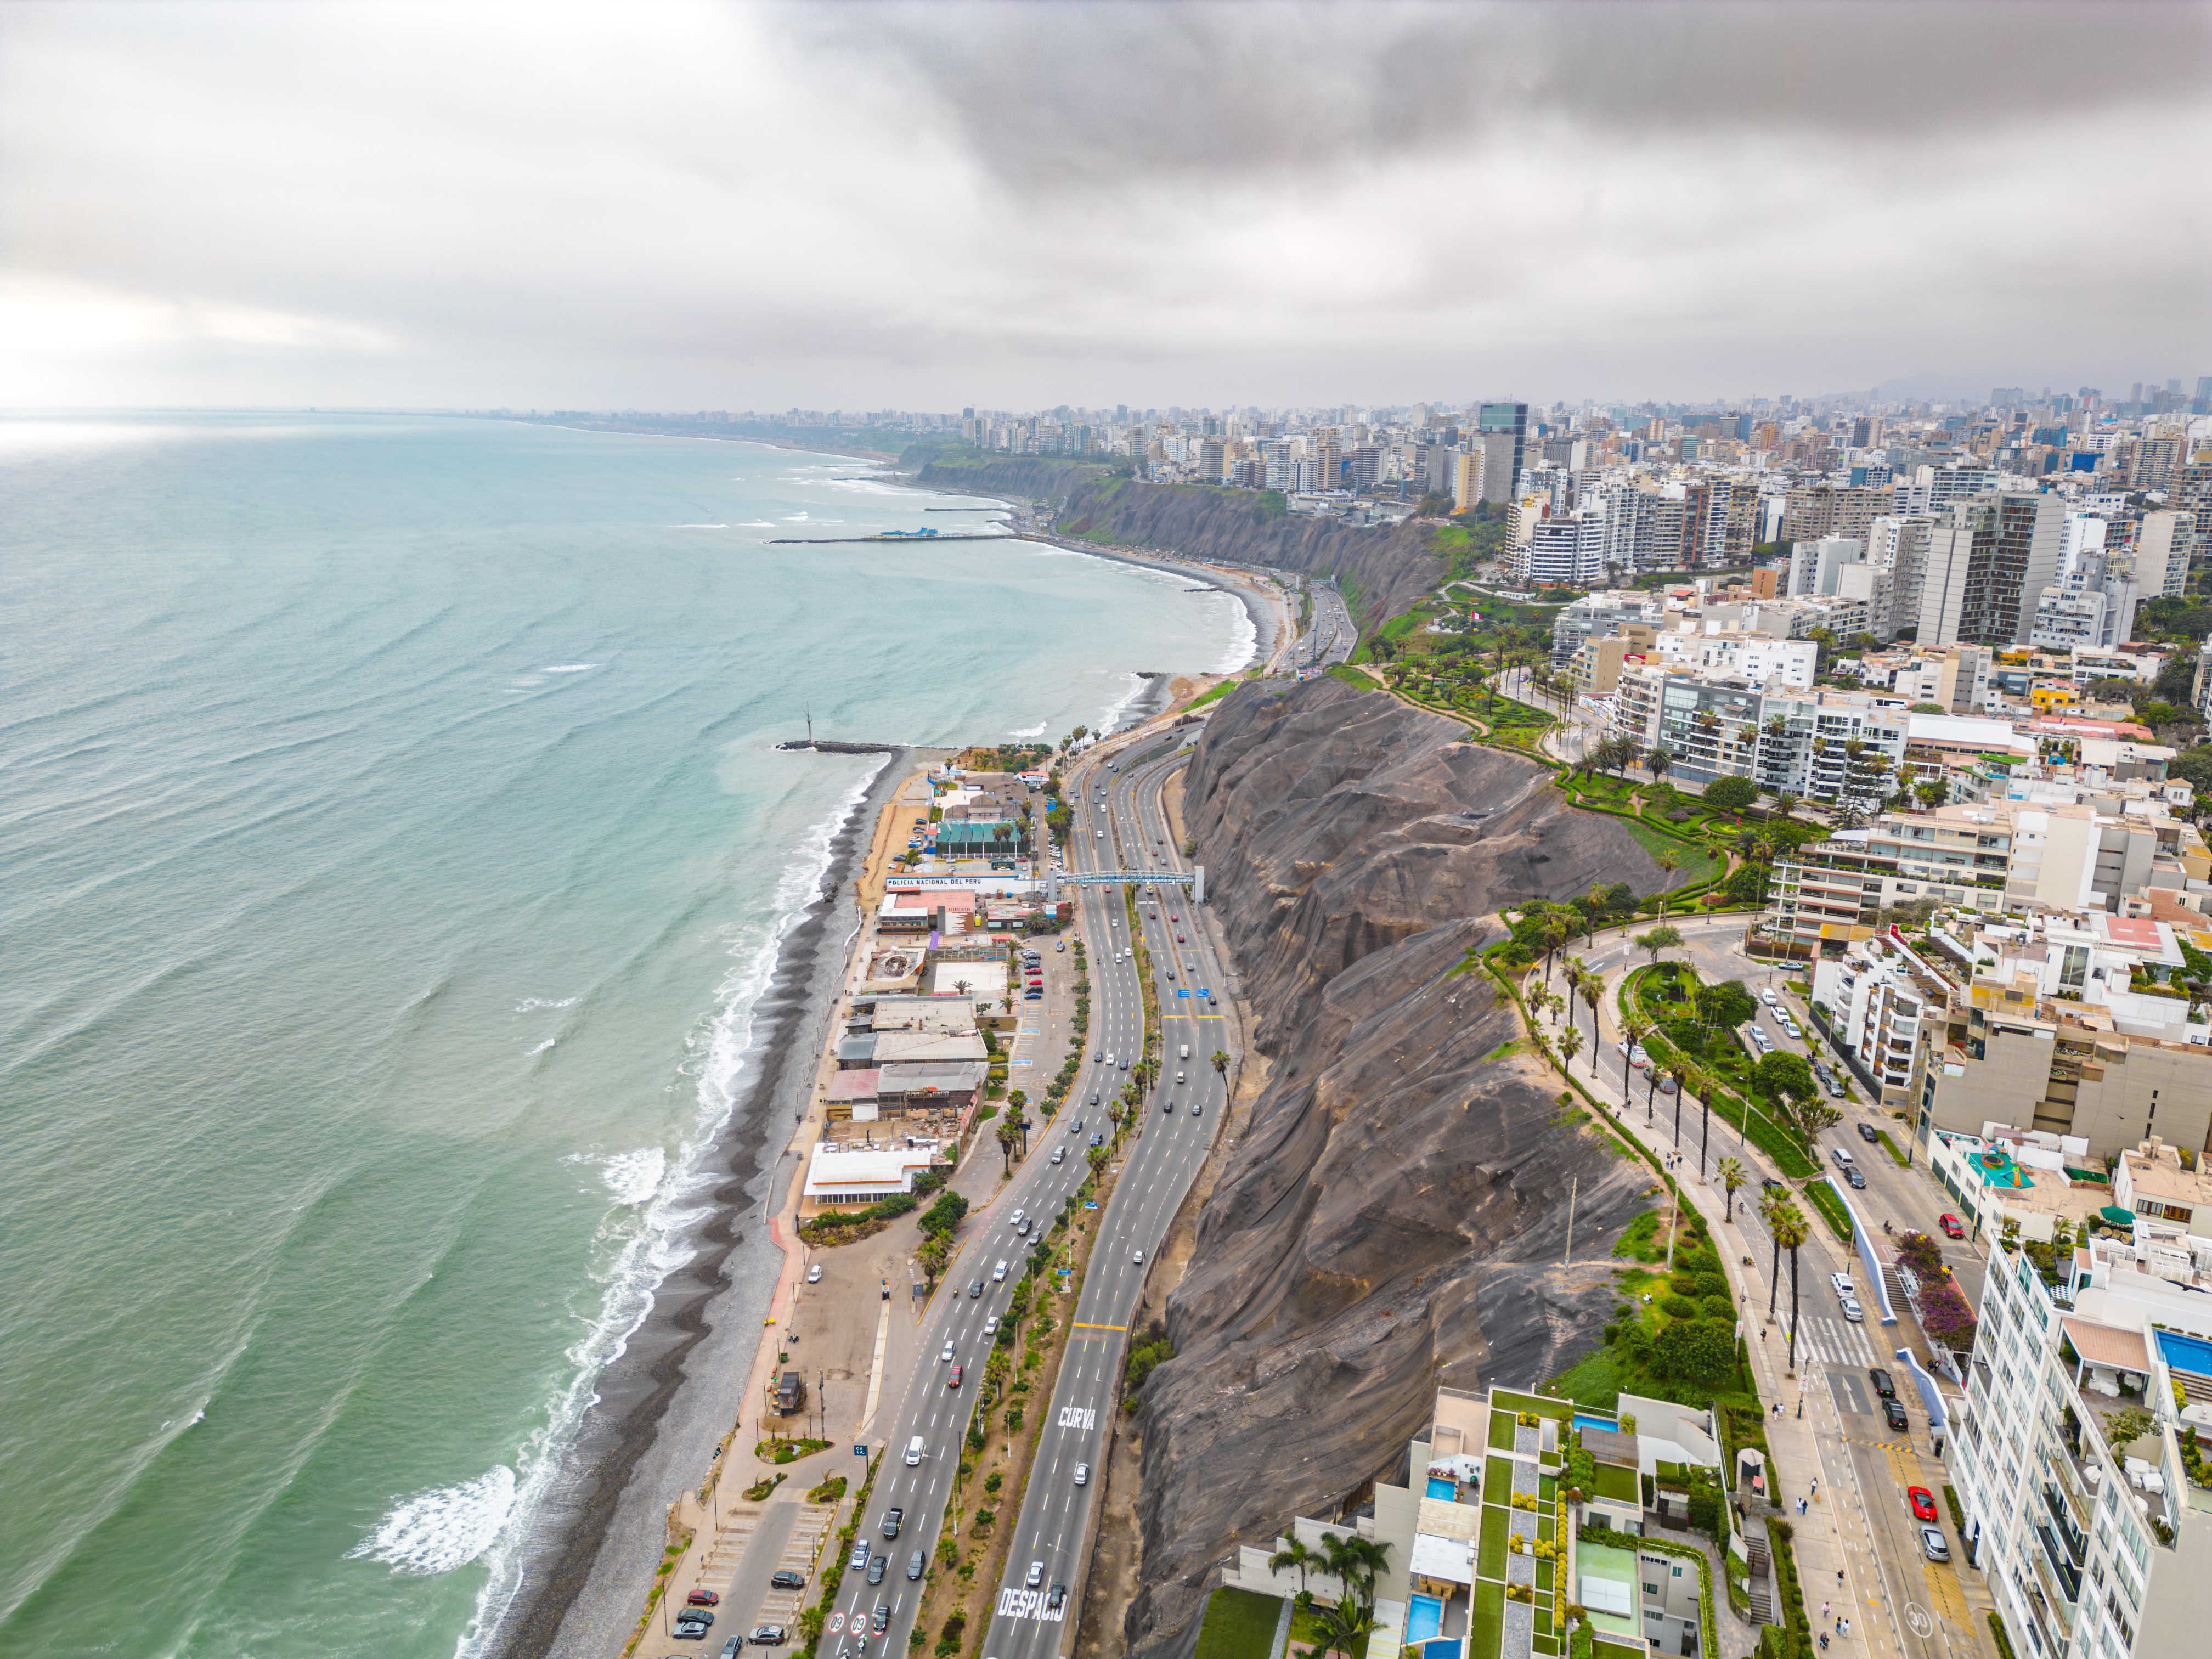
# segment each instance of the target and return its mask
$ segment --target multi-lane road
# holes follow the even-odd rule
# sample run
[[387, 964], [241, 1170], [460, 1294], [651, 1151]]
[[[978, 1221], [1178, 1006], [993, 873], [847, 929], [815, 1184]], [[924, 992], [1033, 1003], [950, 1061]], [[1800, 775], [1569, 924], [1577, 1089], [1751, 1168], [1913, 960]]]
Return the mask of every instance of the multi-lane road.
[[[1225, 1015], [1206, 993], [1224, 1000], [1219, 959], [1180, 885], [1139, 891], [1136, 922], [1148, 951], [1161, 1013], [1162, 1075], [1148, 1096], [1098, 1232], [1056, 1389], [1043, 1418], [1029, 1486], [1011, 1536], [1006, 1577], [995, 1596], [983, 1653], [990, 1659], [1036, 1659], [1061, 1652], [1092, 1540], [1091, 1522], [1135, 1315], [1166, 1232], [1223, 1121], [1227, 1082], [1209, 1062], [1212, 1052], [1227, 1049]], [[1112, 771], [1095, 765], [1084, 780], [1078, 868], [1179, 872], [1186, 868], [1166, 823], [1160, 788], [1180, 761], [1153, 743], [1131, 748], [1139, 765]], [[1135, 962], [1129, 955], [1121, 888], [1085, 890], [1106, 912], [1104, 929], [1092, 921], [1094, 984], [1108, 975], [1116, 994], [1102, 1032], [1094, 1033], [1091, 1059], [1109, 1051], [1120, 1060], [1141, 1038]], [[1090, 1466], [1090, 1484], [1074, 1485], [1077, 1466]]]
[[1314, 608], [1306, 631], [1297, 641], [1295, 655], [1297, 667], [1324, 665], [1347, 661], [1357, 643], [1357, 629], [1341, 596], [1332, 585], [1310, 578], [1304, 584]]
[[[1122, 887], [1077, 889], [1091, 988], [1089, 1045], [1077, 1083], [1054, 1119], [1039, 1121], [1028, 1157], [998, 1197], [968, 1224], [968, 1236], [931, 1303], [915, 1371], [877, 1413], [869, 1450], [883, 1460], [848, 1561], [824, 1556], [821, 1570], [843, 1577], [821, 1649], [842, 1659], [906, 1651], [927, 1570], [944, 1529], [983, 1365], [1035, 1237], [1013, 1231], [1017, 1211], [1048, 1224], [1089, 1174], [1085, 1156], [1094, 1134], [1112, 1135], [1107, 1110], [1142, 1054], [1142, 1005]], [[1207, 1062], [1226, 1024], [1200, 994], [1218, 983], [1218, 960], [1179, 886], [1141, 894], [1138, 914], [1160, 988], [1165, 1068], [1127, 1142], [1077, 1304], [1040, 1296], [1046, 1311], [1073, 1324], [1054, 1397], [1044, 1407], [1034, 1462], [1012, 1535], [1006, 1584], [994, 1595], [988, 1654], [998, 1659], [1057, 1652], [1070, 1612], [1079, 1572], [1089, 1548], [1091, 1503], [1103, 1469], [1131, 1320], [1152, 1261], [1221, 1121], [1226, 1082]], [[1071, 871], [1183, 870], [1161, 811], [1160, 787], [1180, 759], [1148, 754], [1135, 771], [1103, 755], [1070, 769], [1067, 799], [1077, 820], [1068, 844]], [[1045, 951], [1049, 971], [1073, 972], [1074, 957]], [[896, 1539], [884, 1530], [891, 1509], [902, 1510]], [[971, 1515], [981, 1493], [968, 1494], [960, 1518]], [[1079, 1487], [1074, 1474], [1085, 1463], [1092, 1472]]]

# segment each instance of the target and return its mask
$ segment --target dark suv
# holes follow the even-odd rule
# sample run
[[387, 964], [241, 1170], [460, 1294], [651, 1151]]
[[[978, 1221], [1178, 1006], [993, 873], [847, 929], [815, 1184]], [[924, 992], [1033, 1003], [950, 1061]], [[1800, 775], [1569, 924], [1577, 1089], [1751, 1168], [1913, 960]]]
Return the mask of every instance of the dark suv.
[[1901, 1432], [1909, 1431], [1909, 1419], [1903, 1405], [1893, 1396], [1883, 1401], [1883, 1414], [1889, 1429]]
[[1885, 1400], [1893, 1400], [1896, 1396], [1896, 1392], [1891, 1375], [1883, 1368], [1871, 1367], [1869, 1373], [1876, 1394]]

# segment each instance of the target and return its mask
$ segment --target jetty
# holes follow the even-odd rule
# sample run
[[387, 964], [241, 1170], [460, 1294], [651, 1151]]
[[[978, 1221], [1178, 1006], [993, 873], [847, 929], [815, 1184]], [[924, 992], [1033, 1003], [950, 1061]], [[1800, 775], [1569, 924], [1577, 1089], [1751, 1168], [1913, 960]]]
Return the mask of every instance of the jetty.
[[849, 538], [771, 538], [766, 545], [879, 544], [899, 544], [1018, 539], [1011, 534], [993, 532], [944, 533], [927, 527], [915, 532], [892, 532]]
[[860, 743], [809, 738], [780, 742], [775, 747], [781, 751], [813, 750], [817, 752], [842, 754], [892, 754], [899, 752], [904, 745], [880, 743]]

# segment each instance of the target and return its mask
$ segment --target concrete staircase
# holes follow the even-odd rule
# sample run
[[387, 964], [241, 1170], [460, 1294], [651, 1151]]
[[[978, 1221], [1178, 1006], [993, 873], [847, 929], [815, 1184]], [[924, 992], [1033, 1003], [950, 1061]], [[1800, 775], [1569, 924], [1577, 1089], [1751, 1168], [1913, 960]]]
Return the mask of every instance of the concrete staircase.
[[1748, 1567], [1749, 1599], [1749, 1618], [1756, 1625], [1771, 1625], [1781, 1622], [1774, 1616], [1769, 1586], [1771, 1583], [1769, 1550], [1764, 1537], [1747, 1536], [1746, 1542]]

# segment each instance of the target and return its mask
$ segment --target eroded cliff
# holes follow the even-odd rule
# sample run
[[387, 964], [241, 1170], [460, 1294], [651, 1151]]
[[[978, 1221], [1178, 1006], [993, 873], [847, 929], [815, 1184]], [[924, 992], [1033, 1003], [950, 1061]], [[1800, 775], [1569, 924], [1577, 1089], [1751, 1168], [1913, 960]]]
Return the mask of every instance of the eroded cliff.
[[[1129, 1652], [1188, 1655], [1218, 1566], [1241, 1543], [1269, 1543], [1295, 1514], [1333, 1517], [1374, 1478], [1400, 1475], [1406, 1443], [1427, 1423], [1436, 1386], [1528, 1385], [1555, 1374], [1589, 1345], [1612, 1299], [1603, 1250], [1642, 1202], [1649, 1176], [1559, 1104], [1559, 1079], [1511, 1051], [1516, 1017], [1466, 951], [1498, 937], [1493, 912], [1507, 899], [1578, 893], [1601, 881], [1656, 887], [1661, 872], [1612, 820], [1571, 811], [1530, 763], [1458, 742], [1453, 724], [1326, 678], [1290, 690], [1255, 683], [1231, 694], [1210, 722], [1185, 784], [1184, 808], [1271, 1071], [1200, 1216], [1192, 1264], [1166, 1305], [1177, 1358], [1154, 1372], [1142, 1395], [1141, 1587], [1124, 1626]], [[1561, 1268], [1571, 1182], [1581, 1267]]]
[[1017, 495], [1052, 502], [1058, 530], [1071, 537], [1097, 536], [1120, 545], [1171, 550], [1201, 558], [1351, 578], [1363, 624], [1400, 613], [1437, 584], [1445, 563], [1430, 544], [1427, 530], [1409, 522], [1395, 527], [1351, 527], [1333, 518], [1285, 514], [1256, 492], [1153, 483], [1109, 476], [1098, 469], [1037, 459], [1010, 457], [976, 464], [932, 464], [921, 469], [917, 482], [949, 489]]

